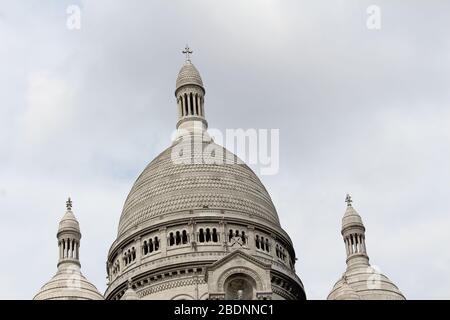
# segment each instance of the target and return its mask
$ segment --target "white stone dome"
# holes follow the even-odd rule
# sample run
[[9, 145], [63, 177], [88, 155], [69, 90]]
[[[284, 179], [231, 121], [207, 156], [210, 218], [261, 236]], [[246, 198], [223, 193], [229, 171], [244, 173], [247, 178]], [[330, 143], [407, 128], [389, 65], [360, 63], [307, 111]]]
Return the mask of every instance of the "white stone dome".
[[75, 216], [71, 210], [68, 210], [65, 214], [61, 220], [59, 224], [58, 233], [63, 232], [69, 232], [71, 231], [76, 233], [80, 233], [80, 227], [78, 222]]
[[199, 72], [195, 66], [193, 65], [191, 61], [187, 60], [180, 70], [176, 81], [176, 90], [177, 90], [181, 87], [187, 85], [195, 85], [199, 86], [203, 89], [203, 82]]
[[[118, 236], [128, 233], [132, 233], [135, 228], [142, 227], [155, 221], [162, 217], [167, 218], [177, 213], [189, 213], [190, 210], [215, 209], [238, 213], [241, 216], [251, 216], [262, 220], [275, 226], [279, 226], [279, 218], [270, 196], [258, 177], [246, 164], [204, 164], [200, 162], [208, 159], [208, 155], [200, 153], [187, 154], [186, 156], [192, 160], [191, 164], [177, 164], [172, 159], [172, 154], [178, 152], [176, 146], [179, 142], [175, 142], [172, 146], [166, 149], [147, 166], [135, 182], [125, 202], [118, 229]], [[234, 155], [224, 148], [212, 142], [215, 148], [219, 148], [227, 158], [235, 159]], [[211, 143], [203, 143], [204, 148]]]
[[[342, 278], [337, 281], [328, 297], [329, 300], [355, 299], [368, 300], [405, 300], [405, 298], [396, 285], [386, 276], [378, 272], [377, 270], [370, 266], [364, 266], [360, 266], [354, 267], [347, 270]], [[349, 288], [351, 288], [356, 294], [350, 294]], [[345, 283], [344, 277], [347, 279]]]
[[98, 292], [97, 288], [84, 277], [78, 265], [69, 263], [64, 263], [59, 266], [56, 274], [44, 285], [42, 287], [38, 293], [34, 298], [34, 300], [104, 300], [103, 296]]

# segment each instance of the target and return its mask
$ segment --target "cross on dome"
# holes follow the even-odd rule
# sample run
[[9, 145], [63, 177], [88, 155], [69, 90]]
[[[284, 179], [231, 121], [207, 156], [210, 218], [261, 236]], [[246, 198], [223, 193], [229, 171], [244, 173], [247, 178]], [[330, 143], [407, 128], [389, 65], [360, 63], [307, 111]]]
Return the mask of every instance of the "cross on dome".
[[186, 46], [184, 50], [181, 52], [186, 55], [186, 61], [190, 61], [190, 54], [194, 53], [193, 52], [189, 47], [187, 43]]
[[70, 210], [72, 209], [72, 201], [70, 197], [69, 197], [67, 201], [66, 202], [66, 206], [67, 210], [71, 211]]
[[348, 193], [346, 196], [345, 202], [346, 202], [348, 207], [351, 207], [352, 205], [351, 203], [353, 202], [350, 195]]

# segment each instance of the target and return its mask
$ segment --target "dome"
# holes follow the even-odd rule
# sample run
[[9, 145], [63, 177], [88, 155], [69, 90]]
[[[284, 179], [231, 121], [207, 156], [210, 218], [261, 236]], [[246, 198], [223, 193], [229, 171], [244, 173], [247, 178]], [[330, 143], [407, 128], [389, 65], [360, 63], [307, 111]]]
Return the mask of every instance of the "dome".
[[72, 231], [78, 233], [80, 233], [80, 229], [79, 224], [75, 216], [71, 210], [68, 210], [65, 214], [61, 220], [59, 224], [58, 233], [65, 231]]
[[[217, 164], [211, 164], [213, 155], [208, 155], [201, 152], [188, 152], [176, 161], [172, 159], [174, 155], [178, 157], [183, 149], [183, 142], [177, 141], [158, 156], [145, 168], [134, 184], [125, 202], [118, 229], [118, 236], [128, 233], [132, 233], [134, 229], [156, 221], [161, 218], [168, 218], [177, 213], [188, 213], [192, 210], [221, 210], [240, 216], [258, 218], [267, 223], [280, 227], [277, 212], [267, 191], [259, 179], [251, 169], [243, 163]], [[203, 142], [203, 149], [213, 150], [223, 153], [225, 159], [236, 159], [236, 156], [224, 148], [212, 142]]]
[[342, 230], [344, 230], [348, 227], [356, 227], [356, 226], [364, 228], [363, 222], [361, 217], [353, 207], [354, 206], [347, 206], [346, 212], [345, 213], [342, 219]]
[[199, 86], [203, 89], [203, 83], [199, 72], [189, 59], [187, 60], [180, 70], [176, 81], [176, 90], [185, 85], [195, 85]]
[[98, 292], [97, 288], [86, 279], [81, 272], [79, 266], [74, 264], [65, 263], [60, 265], [56, 274], [52, 279], [45, 284], [34, 298], [34, 300], [103, 300], [103, 296]]
[[[358, 266], [358, 267], [347, 269], [343, 277], [337, 281], [328, 297], [331, 300], [353, 299], [370, 300], [404, 300], [405, 298], [396, 285], [387, 277], [379, 272], [371, 266]], [[348, 288], [352, 289], [353, 293]]]

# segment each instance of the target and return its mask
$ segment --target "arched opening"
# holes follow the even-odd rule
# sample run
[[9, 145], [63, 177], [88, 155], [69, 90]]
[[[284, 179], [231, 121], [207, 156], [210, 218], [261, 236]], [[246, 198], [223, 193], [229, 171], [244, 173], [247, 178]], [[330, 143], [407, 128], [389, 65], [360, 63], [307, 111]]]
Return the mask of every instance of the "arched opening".
[[208, 228], [206, 228], [206, 242], [210, 242], [211, 240], [211, 236], [210, 229]]
[[245, 246], [246, 242], [246, 236], [244, 231], [243, 230], [241, 236], [242, 242]]
[[155, 237], [154, 244], [154, 249], [156, 252], [159, 248], [159, 242], [158, 237]]
[[250, 300], [255, 299], [256, 283], [254, 279], [247, 275], [243, 274], [234, 274], [227, 279], [224, 284], [225, 298], [227, 300]]
[[181, 242], [181, 236], [179, 231], [177, 231], [176, 234], [176, 245], [179, 245]]
[[182, 235], [182, 242], [183, 244], [187, 244], [188, 242], [188, 238], [186, 230], [183, 230]]
[[215, 228], [213, 228], [212, 239], [213, 242], [218, 242], [218, 238], [217, 231]]
[[145, 256], [148, 252], [148, 248], [149, 249], [147, 245], [147, 241], [144, 241], [143, 248], [143, 252]]
[[257, 234], [255, 240], [255, 245], [257, 249], [260, 249], [259, 237]]
[[194, 107], [193, 94], [191, 93], [189, 94], [190, 104], [190, 115], [194, 115]]
[[175, 243], [175, 239], [173, 234], [172, 231], [169, 235], [169, 246], [173, 246]]
[[154, 245], [152, 240], [150, 237], [149, 242], [149, 251], [150, 253], [154, 251]]
[[229, 232], [229, 241], [230, 243], [233, 237], [233, 230], [230, 229]]
[[199, 112], [198, 95], [198, 94], [195, 94], [194, 101], [195, 99], [195, 114], [197, 115], [201, 114]]
[[205, 240], [204, 231], [202, 227], [199, 231], [199, 242], [203, 243]]

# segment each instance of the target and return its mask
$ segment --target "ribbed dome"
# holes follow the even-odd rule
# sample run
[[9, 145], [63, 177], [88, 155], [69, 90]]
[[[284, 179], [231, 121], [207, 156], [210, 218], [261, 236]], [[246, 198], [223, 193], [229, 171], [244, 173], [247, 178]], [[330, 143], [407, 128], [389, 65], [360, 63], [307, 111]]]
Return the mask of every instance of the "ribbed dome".
[[75, 232], [80, 233], [80, 229], [79, 224], [75, 216], [71, 210], [68, 210], [65, 214], [61, 220], [59, 224], [58, 233], [64, 231], [71, 231]]
[[[378, 272], [372, 266], [361, 266], [347, 269], [343, 278], [337, 281], [327, 299], [333, 300], [344, 299], [342, 298], [350, 299], [351, 297], [348, 288], [349, 287], [357, 293], [358, 299], [365, 300], [404, 300], [405, 298], [395, 284], [386, 276]], [[353, 295], [353, 299], [357, 299], [357, 297]], [[343, 280], [346, 276], [346, 282]]]
[[[187, 152], [180, 157], [180, 149], [183, 149], [179, 142], [175, 142], [172, 146], [165, 150], [146, 167], [133, 186], [126, 200], [120, 220], [118, 231], [119, 236], [152, 220], [178, 212], [187, 212], [197, 209], [216, 209], [236, 212], [245, 217], [251, 215], [279, 226], [278, 215], [269, 195], [262, 183], [252, 170], [246, 164], [207, 164], [203, 162], [211, 163], [215, 153], [204, 155], [195, 148], [193, 153]], [[204, 142], [203, 148], [220, 150], [226, 159], [235, 159], [236, 156], [217, 144]], [[173, 162], [172, 156], [177, 158], [178, 163]]]
[[342, 230], [350, 226], [358, 226], [364, 228], [363, 222], [361, 217], [353, 207], [354, 206], [347, 206], [346, 212], [345, 213], [342, 219]]
[[56, 274], [50, 281], [45, 284], [34, 298], [34, 300], [104, 300], [103, 296], [98, 291], [95, 286], [88, 281], [82, 274], [79, 267], [74, 264], [66, 263], [60, 265]]
[[203, 88], [203, 83], [200, 74], [194, 65], [188, 60], [187, 60], [180, 70], [176, 81], [176, 90], [177, 90], [182, 86], [190, 84], [195, 85], [197, 85]]

